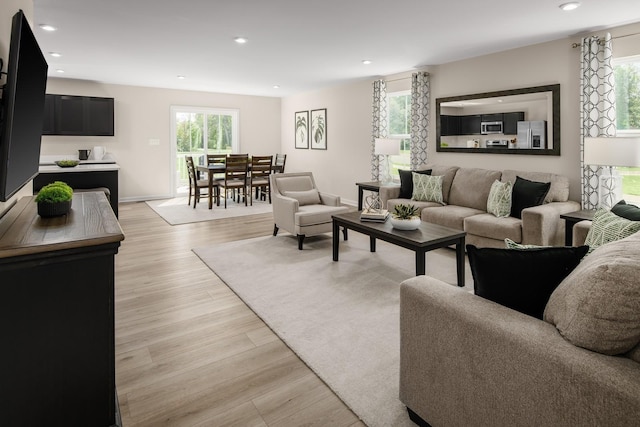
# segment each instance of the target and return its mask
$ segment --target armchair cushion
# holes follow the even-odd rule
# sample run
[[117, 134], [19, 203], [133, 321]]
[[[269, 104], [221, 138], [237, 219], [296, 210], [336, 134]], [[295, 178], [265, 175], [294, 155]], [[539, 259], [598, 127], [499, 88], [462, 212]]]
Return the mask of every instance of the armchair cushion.
[[544, 320], [556, 326], [561, 335], [572, 344], [597, 352], [610, 355], [622, 354], [631, 350], [640, 343], [640, 264], [637, 257], [640, 234], [635, 234], [623, 239], [600, 247], [591, 253], [552, 293], [544, 313]]
[[474, 281], [474, 288], [475, 294], [531, 316], [542, 319], [545, 307], [551, 294], [567, 275], [577, 266], [588, 250], [587, 246], [577, 247], [558, 247], [527, 249], [508, 249], [486, 248], [479, 249], [472, 245], [466, 245], [467, 251]]
[[300, 206], [315, 204], [321, 204], [320, 196], [318, 190], [314, 189], [309, 190], [299, 191], [283, 191], [282, 194], [287, 197], [290, 197], [294, 199], [298, 200]]

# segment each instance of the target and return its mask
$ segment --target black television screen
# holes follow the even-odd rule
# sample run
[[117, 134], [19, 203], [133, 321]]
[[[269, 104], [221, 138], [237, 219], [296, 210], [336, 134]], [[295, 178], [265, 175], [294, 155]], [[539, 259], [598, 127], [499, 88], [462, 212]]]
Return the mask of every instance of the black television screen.
[[39, 168], [39, 163], [44, 106], [48, 66], [24, 13], [20, 11], [13, 16], [8, 62], [7, 79], [2, 92], [2, 107], [0, 141], [0, 201], [6, 201], [37, 175]]

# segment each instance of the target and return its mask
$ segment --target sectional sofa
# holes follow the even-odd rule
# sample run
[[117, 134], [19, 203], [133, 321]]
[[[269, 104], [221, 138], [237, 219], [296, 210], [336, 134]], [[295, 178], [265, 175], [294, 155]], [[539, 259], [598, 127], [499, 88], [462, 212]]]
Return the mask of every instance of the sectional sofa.
[[[466, 243], [481, 247], [504, 247], [505, 238], [524, 244], [559, 246], [564, 244], [564, 220], [560, 219], [561, 214], [579, 210], [581, 205], [577, 202], [569, 200], [569, 179], [565, 176], [550, 173], [508, 170], [503, 171], [432, 164], [425, 166], [423, 170], [431, 170], [431, 176], [442, 176], [442, 193], [443, 203], [428, 201], [418, 201], [399, 197], [401, 190], [399, 185], [381, 186], [379, 195], [382, 203], [391, 213], [395, 205], [408, 202], [419, 208], [422, 220], [465, 231], [467, 232]], [[495, 180], [514, 183], [517, 176], [532, 181], [550, 183], [550, 187], [542, 205], [526, 208], [521, 211], [521, 218], [512, 217], [500, 218], [487, 212], [487, 202], [492, 185]]]

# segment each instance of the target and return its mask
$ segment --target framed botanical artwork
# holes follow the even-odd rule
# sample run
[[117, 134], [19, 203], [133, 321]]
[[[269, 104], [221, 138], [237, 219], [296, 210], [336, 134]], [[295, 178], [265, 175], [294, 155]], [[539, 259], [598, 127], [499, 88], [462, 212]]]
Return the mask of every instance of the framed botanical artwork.
[[300, 111], [295, 113], [295, 149], [305, 149], [309, 148], [309, 111]]
[[314, 149], [327, 150], [327, 132], [326, 109], [311, 110], [311, 148]]

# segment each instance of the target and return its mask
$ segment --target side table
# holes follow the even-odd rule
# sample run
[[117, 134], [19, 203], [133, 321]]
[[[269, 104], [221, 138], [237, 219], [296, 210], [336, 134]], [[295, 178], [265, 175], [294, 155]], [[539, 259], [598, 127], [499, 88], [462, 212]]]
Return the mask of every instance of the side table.
[[574, 225], [579, 222], [585, 220], [593, 220], [595, 210], [590, 210], [584, 209], [582, 210], [576, 211], [560, 215], [560, 219], [561, 218], [565, 220], [565, 246], [572, 246], [572, 233]]
[[363, 206], [363, 191], [365, 190], [379, 193], [379, 189], [382, 184], [382, 181], [370, 181], [368, 182], [357, 182], [356, 184], [358, 187], [358, 211], [362, 210]]

